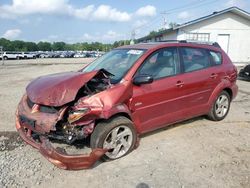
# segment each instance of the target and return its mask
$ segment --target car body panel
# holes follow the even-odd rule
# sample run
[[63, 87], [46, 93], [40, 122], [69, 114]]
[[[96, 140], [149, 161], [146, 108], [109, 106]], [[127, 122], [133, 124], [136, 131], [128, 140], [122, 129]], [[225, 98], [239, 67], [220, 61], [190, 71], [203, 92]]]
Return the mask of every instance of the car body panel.
[[[107, 119], [114, 115], [115, 114], [125, 112], [123, 113], [128, 113], [128, 116], [130, 114], [128, 108], [127, 104], [132, 95], [132, 86], [131, 82], [125, 81], [124, 79], [124, 81], [120, 83], [115, 86], [89, 97], [80, 99], [76, 105], [75, 107], [78, 108], [90, 107], [94, 112], [95, 110], [95, 116], [96, 114], [97, 118], [102, 118]], [[88, 117], [86, 116], [81, 120], [83, 120]]]
[[32, 102], [39, 104], [42, 104], [48, 106], [61, 106], [74, 100], [80, 88], [91, 79], [99, 72], [97, 71], [92, 71], [94, 72], [87, 73], [77, 72], [73, 72], [59, 73], [46, 76], [43, 76], [36, 79], [29, 84], [26, 89], [28, 95]]

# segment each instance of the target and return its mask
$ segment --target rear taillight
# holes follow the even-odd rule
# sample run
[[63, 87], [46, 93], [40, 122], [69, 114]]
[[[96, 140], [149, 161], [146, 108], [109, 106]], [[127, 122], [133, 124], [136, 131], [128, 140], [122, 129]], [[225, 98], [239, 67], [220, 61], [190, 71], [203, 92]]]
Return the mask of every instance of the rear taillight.
[[233, 65], [233, 69], [231, 73], [229, 74], [230, 80], [231, 81], [233, 82], [236, 81], [237, 77], [237, 70], [236, 66]]

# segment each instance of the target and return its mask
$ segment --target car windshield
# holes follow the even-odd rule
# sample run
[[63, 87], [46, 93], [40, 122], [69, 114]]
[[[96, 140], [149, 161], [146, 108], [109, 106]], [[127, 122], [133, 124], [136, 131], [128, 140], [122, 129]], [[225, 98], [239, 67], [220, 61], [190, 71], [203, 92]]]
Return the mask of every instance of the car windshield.
[[114, 84], [120, 82], [120, 81], [132, 66], [139, 58], [140, 57], [144, 54], [145, 50], [137, 49], [114, 49], [96, 60], [83, 69], [83, 72], [90, 72], [96, 70], [104, 69], [114, 75], [114, 76], [111, 77], [111, 83]]

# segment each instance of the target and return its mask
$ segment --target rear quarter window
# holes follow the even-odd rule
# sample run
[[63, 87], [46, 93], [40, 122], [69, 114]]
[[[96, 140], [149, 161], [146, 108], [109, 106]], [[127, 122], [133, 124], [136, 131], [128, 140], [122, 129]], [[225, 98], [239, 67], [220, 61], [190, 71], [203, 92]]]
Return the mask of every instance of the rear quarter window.
[[222, 63], [222, 56], [220, 52], [210, 51], [209, 52], [210, 60], [212, 65], [221, 65]]
[[184, 47], [181, 49], [182, 53], [181, 51], [183, 62], [183, 66], [184, 72], [190, 72], [202, 69], [204, 69], [210, 66], [209, 57], [207, 52], [205, 49], [197, 48]]

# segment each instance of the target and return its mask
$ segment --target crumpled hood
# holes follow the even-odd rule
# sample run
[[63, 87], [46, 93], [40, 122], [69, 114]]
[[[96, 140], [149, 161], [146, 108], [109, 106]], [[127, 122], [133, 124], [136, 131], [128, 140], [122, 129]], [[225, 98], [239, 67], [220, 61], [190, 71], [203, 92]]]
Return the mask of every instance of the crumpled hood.
[[101, 71], [100, 69], [99, 71], [93, 71], [88, 73], [78, 72], [69, 72], [53, 74], [52, 75], [42, 76], [32, 81], [26, 88], [27, 94], [30, 100], [35, 103], [50, 106], [61, 106], [74, 100], [77, 94], [79, 89]]

